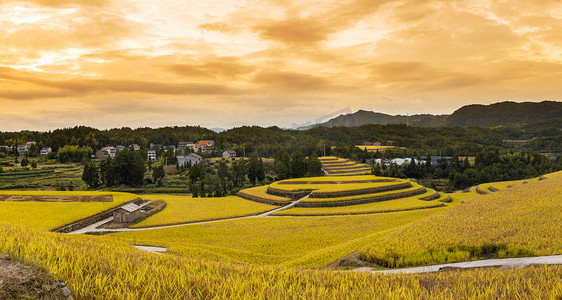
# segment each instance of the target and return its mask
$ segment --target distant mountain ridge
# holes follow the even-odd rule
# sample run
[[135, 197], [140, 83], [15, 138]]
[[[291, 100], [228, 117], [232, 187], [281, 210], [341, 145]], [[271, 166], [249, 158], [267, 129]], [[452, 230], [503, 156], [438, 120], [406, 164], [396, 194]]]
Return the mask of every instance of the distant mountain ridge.
[[553, 101], [531, 102], [522, 102], [520, 103], [507, 101], [486, 105], [473, 104], [464, 106], [456, 110], [453, 114], [449, 115], [418, 114], [409, 116], [399, 115], [392, 115], [370, 111], [360, 110], [351, 114], [341, 115], [324, 123], [298, 128], [303, 130], [318, 126], [333, 127], [341, 126], [346, 127], [352, 127], [370, 124], [409, 124], [410, 126], [423, 127], [457, 126], [462, 127], [481, 126], [485, 127], [502, 126], [519, 126], [544, 120], [562, 118], [562, 102]]
[[480, 126], [486, 127], [501, 126], [518, 126], [550, 119], [562, 118], [562, 102], [551, 101], [533, 102], [522, 102], [520, 103], [508, 101], [485, 105], [480, 105], [476, 104], [463, 106], [448, 117], [445, 123], [446, 126], [457, 126], [461, 127]]

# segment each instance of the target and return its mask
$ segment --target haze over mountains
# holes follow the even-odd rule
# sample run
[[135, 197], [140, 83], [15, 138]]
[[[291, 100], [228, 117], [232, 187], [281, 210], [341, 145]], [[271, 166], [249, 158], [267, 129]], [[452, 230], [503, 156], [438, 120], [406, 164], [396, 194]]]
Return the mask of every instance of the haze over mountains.
[[519, 126], [544, 120], [562, 118], [562, 102], [555, 101], [527, 102], [518, 103], [516, 102], [506, 101], [487, 105], [473, 104], [464, 106], [458, 109], [450, 115], [442, 115], [418, 114], [409, 116], [403, 115], [392, 115], [370, 111], [360, 110], [351, 114], [341, 115], [324, 123], [298, 128], [303, 130], [318, 126], [333, 127], [339, 126], [350, 127], [359, 126], [369, 124], [409, 124], [410, 126], [425, 127], [456, 126], [462, 127], [479, 126], [489, 127], [494, 126]]

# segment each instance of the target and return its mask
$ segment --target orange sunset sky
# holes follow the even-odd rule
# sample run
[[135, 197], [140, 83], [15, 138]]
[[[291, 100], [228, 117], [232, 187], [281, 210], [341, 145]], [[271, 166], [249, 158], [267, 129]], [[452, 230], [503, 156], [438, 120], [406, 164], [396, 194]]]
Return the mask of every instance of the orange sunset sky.
[[345, 108], [370, 110], [393, 114], [419, 113], [448, 114], [463, 105], [473, 103], [484, 104], [507, 100], [522, 101], [560, 100], [562, 89], [562, 0], [480, 1], [455, 1], [299, 0], [295, 1], [141, 0], [44, 0], [12, 1], [0, 0], [0, 130], [18, 131], [23, 129], [42, 130], [83, 125], [100, 128], [181, 125], [200, 125], [206, 127], [225, 127], [253, 125], [290, 127], [294, 123], [300, 124]]

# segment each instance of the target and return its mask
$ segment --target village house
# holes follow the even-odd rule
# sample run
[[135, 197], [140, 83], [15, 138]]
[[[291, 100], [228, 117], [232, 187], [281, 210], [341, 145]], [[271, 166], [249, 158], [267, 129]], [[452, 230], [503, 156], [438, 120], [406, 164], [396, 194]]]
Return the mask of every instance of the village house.
[[133, 203], [129, 203], [129, 204], [123, 206], [113, 211], [113, 221], [117, 223], [131, 223], [138, 219], [140, 216], [140, 206], [137, 205]]
[[157, 155], [156, 150], [148, 150], [147, 153], [147, 159], [151, 161], [156, 161], [157, 157]]
[[184, 150], [188, 148], [189, 148], [193, 149], [195, 144], [193, 142], [189, 141], [180, 141], [177, 146], [177, 151], [182, 152], [186, 151]]
[[117, 153], [126, 149], [126, 147], [122, 145], [117, 145], [115, 148], [115, 153]]
[[50, 153], [52, 152], [52, 148], [49, 147], [45, 147], [41, 149], [40, 154], [42, 156], [46, 156]]
[[26, 154], [30, 149], [32, 145], [36, 145], [36, 142], [34, 141], [29, 141], [24, 145], [18, 145], [17, 148], [18, 156], [22, 157], [26, 156]]
[[137, 144], [133, 144], [129, 146], [129, 148], [135, 151], [137, 151], [141, 149], [141, 147]]
[[188, 162], [192, 165], [198, 164], [202, 159], [202, 157], [194, 153], [192, 153], [186, 156], [176, 156], [178, 163], [178, 165], [183, 166], [187, 165], [189, 163]]
[[96, 152], [96, 158], [101, 159], [106, 159], [109, 157], [114, 158], [117, 152], [115, 147], [108, 146], [101, 149]]
[[376, 141], [378, 142], [370, 142], [366, 141], [362, 144], [365, 146], [381, 146], [382, 144], [383, 143]]
[[225, 150], [222, 154], [223, 158], [227, 158], [236, 157], [236, 152], [234, 150], [228, 149], [230, 150]]

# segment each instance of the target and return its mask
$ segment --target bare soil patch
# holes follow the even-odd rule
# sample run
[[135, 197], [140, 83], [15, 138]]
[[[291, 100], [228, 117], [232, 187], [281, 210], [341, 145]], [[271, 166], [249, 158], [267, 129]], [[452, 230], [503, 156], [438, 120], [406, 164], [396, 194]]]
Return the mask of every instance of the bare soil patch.
[[64, 295], [63, 292], [64, 284], [58, 281], [49, 273], [40, 268], [29, 266], [13, 260], [8, 256], [0, 254], [0, 299], [50, 299], [54, 300], [63, 299], [73, 299]]
[[113, 196], [109, 195], [101, 196], [83, 196], [61, 195], [0, 195], [0, 201], [26, 202], [113, 202]]

